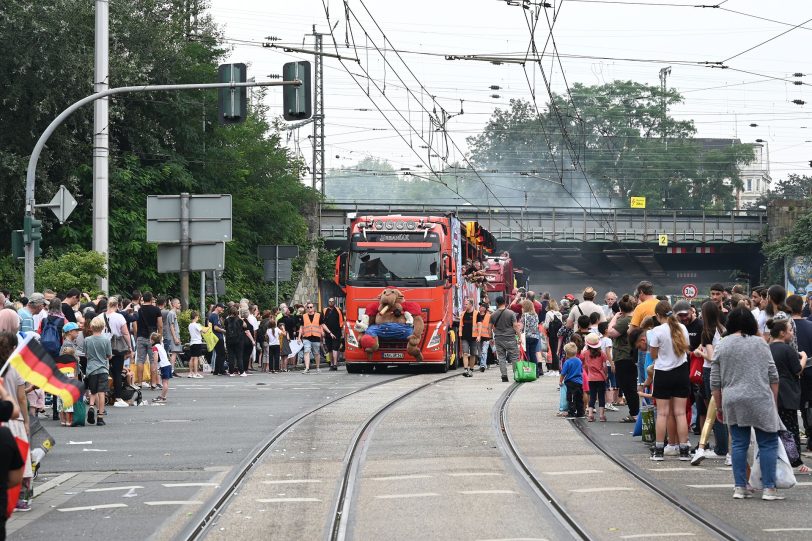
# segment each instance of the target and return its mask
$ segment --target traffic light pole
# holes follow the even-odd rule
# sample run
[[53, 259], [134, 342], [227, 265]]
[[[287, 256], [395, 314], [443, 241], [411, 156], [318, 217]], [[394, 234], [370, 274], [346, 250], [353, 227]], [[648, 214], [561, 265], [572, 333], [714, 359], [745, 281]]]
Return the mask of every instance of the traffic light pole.
[[[33, 219], [36, 208], [35, 196], [36, 176], [36, 168], [42, 151], [53, 132], [72, 114], [77, 110], [86, 105], [100, 99], [119, 94], [156, 91], [174, 91], [227, 88], [277, 86], [298, 86], [302, 84], [298, 79], [293, 81], [276, 81], [212, 83], [164, 85], [150, 85], [112, 88], [95, 93], [79, 100], [67, 108], [50, 123], [38, 140], [29, 159], [26, 175], [25, 214]], [[25, 244], [25, 255], [24, 288], [27, 296], [35, 291], [35, 247], [34, 243]]]

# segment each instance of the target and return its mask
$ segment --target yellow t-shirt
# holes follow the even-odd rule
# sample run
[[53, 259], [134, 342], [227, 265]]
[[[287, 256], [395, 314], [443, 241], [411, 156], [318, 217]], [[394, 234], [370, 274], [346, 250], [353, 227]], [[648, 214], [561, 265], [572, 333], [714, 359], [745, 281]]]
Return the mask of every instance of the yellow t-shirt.
[[630, 326], [637, 327], [641, 326], [642, 322], [649, 317], [655, 315], [655, 308], [659, 301], [657, 298], [651, 298], [637, 305], [633, 312]]

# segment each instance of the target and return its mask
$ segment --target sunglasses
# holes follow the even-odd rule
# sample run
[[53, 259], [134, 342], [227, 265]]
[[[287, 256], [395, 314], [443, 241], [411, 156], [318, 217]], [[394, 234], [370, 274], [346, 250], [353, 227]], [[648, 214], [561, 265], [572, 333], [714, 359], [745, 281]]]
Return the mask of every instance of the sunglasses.
[[311, 305], [306, 307], [308, 309], [312, 309], [315, 307]]

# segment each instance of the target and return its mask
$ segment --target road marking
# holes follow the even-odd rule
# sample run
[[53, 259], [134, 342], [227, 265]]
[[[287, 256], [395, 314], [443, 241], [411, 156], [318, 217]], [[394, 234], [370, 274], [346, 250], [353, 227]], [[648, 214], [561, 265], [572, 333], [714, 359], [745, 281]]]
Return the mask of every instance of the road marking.
[[437, 497], [441, 495], [434, 493], [408, 493], [406, 494], [398, 494], [380, 495], [376, 496], [376, 499], [405, 499], [412, 498], [433, 497]]
[[812, 528], [806, 528], [800, 527], [802, 528], [775, 528], [765, 529], [762, 531], [767, 532], [791, 532], [795, 531], [799, 532], [808, 531], [812, 531]]
[[502, 476], [502, 474], [497, 472], [457, 472], [455, 473], [447, 473], [446, 475], [454, 477], [463, 477], [484, 476]]
[[499, 538], [497, 539], [480, 539], [476, 541], [550, 541], [545, 538]]
[[367, 479], [374, 481], [388, 481], [401, 480], [418, 479], [433, 478], [429, 475], [416, 474], [414, 475], [389, 476], [383, 477], [372, 477]]
[[206, 487], [213, 486], [215, 487], [220, 485], [218, 483], [208, 482], [190, 482], [186, 483], [166, 483], [161, 485], [164, 487], [170, 488], [183, 487]]
[[134, 485], [132, 486], [111, 487], [97, 488], [93, 488], [87, 489], [83, 492], [103, 492], [124, 490], [141, 489], [145, 488], [141, 486]]
[[469, 490], [467, 491], [458, 491], [459, 494], [468, 495], [475, 495], [496, 494], [514, 494], [517, 492], [510, 490]]
[[71, 445], [90, 445], [93, 443], [91, 439], [90, 441], [70, 441], [66, 444]]
[[185, 419], [164, 419], [159, 421], [159, 422], [164, 423], [182, 423], [191, 422], [191, 420]]
[[312, 502], [320, 502], [321, 500], [317, 498], [270, 498], [268, 499], [257, 499], [256, 501], [260, 503], [289, 503]]
[[671, 533], [650, 533], [629, 535], [621, 536], [620, 539], [631, 539], [646, 538], [669, 537], [684, 537], [695, 536], [696, 534], [688, 532], [675, 532]]
[[278, 484], [297, 484], [316, 483], [320, 483], [323, 481], [316, 479], [293, 479], [289, 480], [266, 480], [261, 482], [264, 484], [269, 484], [273, 485]]
[[623, 491], [633, 491], [633, 488], [625, 487], [596, 487], [592, 488], [572, 489], [571, 488], [570, 492], [579, 493], [593, 493], [600, 492]]
[[702, 489], [719, 488], [732, 488], [735, 486], [732, 484], [708, 484], [706, 485], [686, 485], [687, 487], [694, 488]]
[[555, 475], [553, 476], [562, 475], [577, 475], [586, 474], [605, 473], [600, 470], [574, 470], [572, 471], [546, 471], [541, 473], [545, 475]]
[[77, 507], [69, 508], [60, 508], [56, 510], [63, 512], [70, 512], [91, 510], [106, 509], [128, 507], [126, 504], [120, 503], [114, 503], [112, 504], [104, 504], [92, 506]]
[[173, 500], [166, 501], [154, 501], [144, 502], [145, 505], [152, 506], [177, 505], [199, 505], [203, 503], [202, 501], [192, 500], [187, 501]]
[[108, 451], [103, 449], [89, 448], [83, 448], [83, 452], [106, 452]]
[[696, 467], [673, 467], [669, 468], [649, 468], [649, 471], [669, 472], [688, 471], [706, 471], [706, 468]]

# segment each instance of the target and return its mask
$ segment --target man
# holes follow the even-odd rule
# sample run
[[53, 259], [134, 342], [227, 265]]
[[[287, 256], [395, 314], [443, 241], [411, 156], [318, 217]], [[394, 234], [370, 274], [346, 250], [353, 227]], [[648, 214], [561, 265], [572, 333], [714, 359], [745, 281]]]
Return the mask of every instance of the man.
[[489, 310], [489, 306], [487, 302], [480, 302], [478, 310], [479, 316], [478, 318], [479, 322], [476, 329], [475, 338], [479, 345], [480, 355], [480, 372], [484, 372], [487, 368], [487, 363], [488, 353], [491, 342], [492, 335], [490, 321], [491, 323], [491, 314]]
[[337, 371], [339, 352], [344, 324], [344, 318], [341, 310], [335, 306], [335, 299], [331, 297], [328, 301], [328, 307], [324, 309], [324, 323], [331, 332], [333, 336], [328, 336], [325, 341], [326, 350], [330, 352], [330, 371]]
[[9, 297], [11, 293], [7, 290], [0, 290], [0, 309], [5, 308], [13, 308], [14, 304]]
[[522, 311], [522, 307], [521, 303], [526, 297], [526, 292], [525, 288], [521, 287], [513, 291], [514, 296], [512, 300], [509, 304], [509, 308], [517, 315], [521, 315]]
[[312, 302], [308, 302], [306, 306], [306, 311], [302, 316], [302, 323], [299, 336], [303, 340], [304, 360], [305, 368], [303, 373], [309, 373], [310, 361], [311, 352], [316, 365], [316, 372], [319, 373], [321, 341], [325, 334], [335, 339], [336, 337], [332, 331], [323, 322], [320, 314], [315, 312], [314, 306]]
[[474, 304], [472, 298], [467, 298], [464, 302], [464, 311], [459, 315], [461, 353], [464, 371], [463, 377], [472, 377], [473, 369], [475, 365], [475, 360], [479, 354], [478, 348], [479, 344], [475, 337], [479, 312], [474, 310]]
[[20, 318], [20, 332], [35, 332], [39, 327], [37, 323], [37, 316], [44, 310], [45, 304], [45, 297], [40, 293], [33, 293], [29, 299], [27, 305], [18, 311], [18, 315]]
[[638, 299], [638, 303], [634, 310], [630, 324], [630, 328], [636, 327], [640, 327], [644, 320], [654, 315], [656, 305], [659, 302], [654, 293], [654, 287], [652, 283], [644, 280], [637, 285], [636, 291], [636, 295]]
[[720, 323], [724, 326], [726, 324], [729, 311], [725, 302], [726, 293], [725, 288], [722, 284], [716, 283], [711, 286], [709, 300], [715, 303], [719, 309], [720, 315]]
[[516, 316], [515, 312], [506, 308], [505, 298], [501, 296], [496, 297], [497, 310], [491, 315], [491, 332], [494, 337], [494, 344], [501, 375], [502, 382], [509, 382], [507, 371], [507, 362], [516, 363], [519, 359], [518, 337], [521, 330], [521, 325]]
[[688, 330], [690, 349], [691, 352], [695, 351], [701, 344], [701, 335], [703, 328], [702, 321], [696, 315], [689, 302], [685, 300], [680, 300], [673, 305], [672, 310], [680, 321]]
[[[808, 359], [812, 354], [812, 322], [803, 318], [802, 314], [805, 304], [803, 298], [797, 295], [794, 295], [787, 298], [786, 303], [790, 309], [792, 318], [796, 328], [796, 335], [798, 351], [806, 353]], [[812, 409], [812, 400], [805, 400], [806, 397], [802, 396], [801, 411], [801, 416], [805, 432], [808, 436], [812, 427], [812, 419], [809, 414]], [[807, 366], [801, 373], [802, 388], [806, 388], [812, 380], [812, 366], [807, 362]], [[812, 438], [807, 438], [807, 450], [812, 452]]]
[[592, 287], [588, 287], [582, 292], [583, 302], [578, 303], [570, 312], [566, 324], [568, 328], [573, 329], [578, 318], [583, 315], [589, 317], [593, 313], [599, 314], [599, 321], [605, 321], [604, 313], [601, 307], [593, 302], [596, 296], [596, 292]]
[[224, 325], [221, 320], [221, 315], [226, 307], [221, 303], [217, 303], [208, 317], [208, 322], [218, 340], [212, 353], [214, 358], [210, 363], [213, 366], [212, 375], [225, 375], [225, 371], [224, 366], [226, 358], [225, 341], [225, 330]]
[[605, 321], [609, 321], [613, 317], [615, 312], [614, 307], [617, 301], [617, 295], [614, 291], [610, 291], [605, 294], [605, 299], [604, 297], [605, 304], [601, 307], [603, 311], [604, 315]]
[[812, 315], [812, 292], [808, 292], [806, 296], [806, 302], [804, 305], [802, 312], [802, 316], [808, 320]]
[[178, 353], [183, 351], [180, 334], [178, 315], [180, 312], [180, 300], [175, 298], [170, 301], [166, 310], [162, 311], [163, 341], [165, 350], [170, 357], [170, 361], [174, 368]]
[[[150, 342], [150, 337], [153, 332], [163, 334], [163, 322], [160, 308], [155, 305], [153, 294], [148, 291], [143, 294], [143, 300], [138, 312], [138, 321], [134, 323], [136, 339], [136, 370], [134, 382], [136, 386], [155, 388], [157, 384], [157, 363], [151, 361], [152, 346]], [[142, 371], [146, 362], [150, 368], [150, 379], [149, 383], [142, 381]]]
[[78, 304], [81, 292], [75, 288], [71, 288], [65, 295], [65, 297], [62, 302], [62, 313], [64, 314], [66, 322], [72, 322], [77, 323], [74, 307]]
[[543, 307], [542, 303], [536, 300], [536, 293], [533, 291], [527, 291], [527, 299], [531, 301], [534, 305], [534, 309], [540, 321], [542, 321], [541, 316], [542, 311], [544, 307]]

